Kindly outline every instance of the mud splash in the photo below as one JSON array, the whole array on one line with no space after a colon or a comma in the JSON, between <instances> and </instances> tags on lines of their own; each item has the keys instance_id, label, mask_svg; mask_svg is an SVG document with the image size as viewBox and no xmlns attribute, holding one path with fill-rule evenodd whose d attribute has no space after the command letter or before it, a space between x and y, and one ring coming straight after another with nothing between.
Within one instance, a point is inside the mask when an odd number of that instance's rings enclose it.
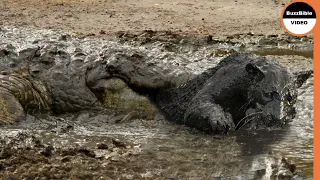
<instances>
[{"instance_id":1,"label":"mud splash","mask_svg":"<svg viewBox=\"0 0 320 180\"><path fill-rule=\"evenodd\" d=\"M165 121L161 115L157 114L150 120L136 116L125 118L128 114L118 113L111 109L96 115L91 112L83 112L75 114L68 114L57 117L48 116L38 117L29 116L27 120L16 125L0 128L1 142L0 165L0 178L6 178L11 177L16 179L42 177L61 179L79 179L83 178L90 179L122 178L129 179L157 179L166 178L179 179L183 178L210 179L218 178L225 179L270 179L272 172L271 164L277 164L284 156L297 165L297 170L302 171L306 179L312 179L313 169L313 78L311 78L298 90L297 115L290 125L284 129L251 133L239 131L226 137L214 137L202 134L191 129ZM155 61L162 61L167 68L176 69L176 75L182 74L195 75L217 64L219 60L227 54L238 51L252 52L278 59L291 69L313 69L311 56L313 40L309 38L294 38L284 35L270 36L250 35L250 34L216 38L212 37L195 38L185 37L174 37L166 32L151 34L147 32L135 36L123 35L111 41L85 38L74 38L64 32L60 32L32 29L12 29L8 28L0 30L2 44L10 43L22 49L31 46L39 46L52 43L71 52L77 49L89 54L98 55L101 48L124 48L128 50L141 49L157 57ZM173 53L175 58L171 59Z\"/></svg>"}]
</instances>

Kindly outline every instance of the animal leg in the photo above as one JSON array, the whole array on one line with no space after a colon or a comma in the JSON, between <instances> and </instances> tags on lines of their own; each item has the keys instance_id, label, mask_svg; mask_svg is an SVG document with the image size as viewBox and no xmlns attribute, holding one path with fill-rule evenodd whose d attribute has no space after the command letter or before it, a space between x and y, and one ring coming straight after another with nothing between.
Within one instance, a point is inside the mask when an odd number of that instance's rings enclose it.
<instances>
[{"instance_id":1,"label":"animal leg","mask_svg":"<svg viewBox=\"0 0 320 180\"><path fill-rule=\"evenodd\" d=\"M207 102L195 103L186 111L184 119L184 123L189 126L205 132L212 132L215 134L223 134L230 130L234 129L235 126L230 113L224 111L222 107L220 105L212 103L208 101Z\"/></svg>"}]
</instances>

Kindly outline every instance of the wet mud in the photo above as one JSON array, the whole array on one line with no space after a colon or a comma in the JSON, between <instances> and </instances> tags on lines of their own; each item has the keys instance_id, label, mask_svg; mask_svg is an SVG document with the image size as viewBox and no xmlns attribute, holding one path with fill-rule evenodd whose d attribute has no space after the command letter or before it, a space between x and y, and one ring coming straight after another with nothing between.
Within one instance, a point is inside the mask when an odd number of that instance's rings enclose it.
<instances>
[{"instance_id":1,"label":"wet mud","mask_svg":"<svg viewBox=\"0 0 320 180\"><path fill-rule=\"evenodd\" d=\"M115 101L105 102L106 110L98 113L90 112L84 112L54 116L45 115L41 116L28 116L27 120L21 122L15 125L0 127L0 179L274 179L279 178L312 179L313 171L313 76L298 89L297 114L291 123L282 129L272 130L264 130L252 132L242 131L233 132L226 136L215 136L207 135L189 128L167 122L144 97L137 96L128 89L121 94L107 98ZM31 46L40 46L48 44L53 44L70 51L80 50L94 56L99 54L101 49L112 48L124 48L129 52L135 49L142 49L157 58L153 63L161 61L162 70L169 69L174 69L172 76L188 79L206 69L214 66L226 55L233 52L250 52L276 59L293 71L313 70L313 39L309 37L298 38L285 35L264 35L244 34L216 37L209 36L197 37L188 37L168 32L161 32L145 31L138 34L131 34L127 32L121 32L115 37L105 40L82 37L64 32L33 29L19 29L3 28L0 32L1 40L0 45L11 44L22 49ZM139 109L134 109L138 104L125 102L127 94L134 97L129 102L143 102ZM125 111L118 110L124 105L128 105ZM146 111L141 114L141 109Z\"/></svg>"}]
</instances>

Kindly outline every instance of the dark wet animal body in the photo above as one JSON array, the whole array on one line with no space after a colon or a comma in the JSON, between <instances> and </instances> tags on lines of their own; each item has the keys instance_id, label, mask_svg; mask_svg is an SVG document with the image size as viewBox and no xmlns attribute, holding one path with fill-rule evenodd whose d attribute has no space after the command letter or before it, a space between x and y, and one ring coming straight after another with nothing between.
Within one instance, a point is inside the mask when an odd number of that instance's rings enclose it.
<instances>
[{"instance_id":1,"label":"dark wet animal body","mask_svg":"<svg viewBox=\"0 0 320 180\"><path fill-rule=\"evenodd\" d=\"M169 80L156 75L155 78L143 74L153 74L141 65L134 65L138 62L135 57L133 62L129 65L127 60L124 64L119 61L124 56L119 56L114 64L110 63L105 67L107 73L98 75L101 77L119 77L126 81L129 87L140 94L148 96L151 101L156 105L165 116L167 120L192 127L205 132L217 134L240 128L243 125L250 122L252 128L281 126L294 116L295 111L293 106L295 98L296 78L284 67L276 61L267 59L265 57L242 53L237 53L224 58L216 67L211 68L180 86L171 87ZM306 72L301 74L305 74L308 78L312 72ZM140 58L143 64L143 57ZM130 57L125 57L125 59L130 59Z\"/></svg>"},{"instance_id":2,"label":"dark wet animal body","mask_svg":"<svg viewBox=\"0 0 320 180\"><path fill-rule=\"evenodd\" d=\"M195 78L178 89L169 89L160 91L154 98L152 95L152 100L164 111L166 115L176 122L182 123L203 131L217 133L222 133L226 132L230 129L238 128L240 124L254 119L254 123L261 123L267 126L281 125L283 123L281 119L281 103L287 92L286 88L292 81L292 77L286 68L275 62L262 57L246 54L233 54L220 62L217 67L209 70ZM177 112L172 113L171 109L176 109ZM168 100L172 102L168 104Z\"/></svg>"},{"instance_id":3,"label":"dark wet animal body","mask_svg":"<svg viewBox=\"0 0 320 180\"><path fill-rule=\"evenodd\" d=\"M25 118L27 113L48 113L59 114L69 112L75 112L83 110L103 110L103 105L101 99L105 80L116 77L123 79L131 89L140 94L147 96L155 104L168 120L193 127L202 131L214 133L224 133L242 124L252 121L261 123L267 126L280 125L284 123L282 116L286 116L285 105L292 105L293 98L286 98L290 95L289 88L293 81L291 74L280 64L262 57L248 54L234 54L224 59L215 67L210 69L181 85L178 78L174 80L147 65L142 60L148 57L141 52L129 53L119 50L108 50L102 55L87 55L80 51L69 53L59 50L56 46L48 45L41 48L37 47L26 49L19 52L12 46L6 45L0 49L0 123L13 123Z\"/></svg>"}]
</instances>

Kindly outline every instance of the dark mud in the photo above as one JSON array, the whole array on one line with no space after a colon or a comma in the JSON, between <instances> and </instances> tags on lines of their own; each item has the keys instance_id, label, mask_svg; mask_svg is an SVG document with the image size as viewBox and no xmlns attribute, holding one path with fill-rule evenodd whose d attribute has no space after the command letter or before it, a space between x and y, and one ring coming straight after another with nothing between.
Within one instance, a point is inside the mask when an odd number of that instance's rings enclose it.
<instances>
[{"instance_id":1,"label":"dark mud","mask_svg":"<svg viewBox=\"0 0 320 180\"><path fill-rule=\"evenodd\" d=\"M58 147L41 141L45 136L36 137L27 133L20 133L8 142L3 139L1 144L0 165L1 179L83 179L104 179L111 178L113 179L121 176L125 178L125 174L132 174L134 179L141 178L140 172L135 172L135 169L130 167L126 160L126 157L134 156L136 147L134 145L126 144L118 139L106 138L101 142L97 144L95 148L83 146Z\"/></svg>"},{"instance_id":2,"label":"dark mud","mask_svg":"<svg viewBox=\"0 0 320 180\"><path fill-rule=\"evenodd\" d=\"M169 31L157 31L147 30L139 33L125 32L118 32L116 39L123 43L128 42L135 44L144 45L162 42L165 49L169 51L177 51L186 46L190 48L192 46L193 50L205 47L214 49L216 55L223 55L235 52L249 52L263 56L270 55L279 55L277 56L292 55L301 56L309 58L313 58L313 36L305 37L295 37L284 34L274 35L253 34L249 33L245 34L237 34L230 36L219 36L215 37L211 35L202 36L198 35L183 35Z\"/></svg>"},{"instance_id":3,"label":"dark mud","mask_svg":"<svg viewBox=\"0 0 320 180\"><path fill-rule=\"evenodd\" d=\"M278 173L278 165L281 157L278 151L274 151L271 146L281 141L287 132L282 130L276 131L262 131L255 134L240 132L236 135L230 135L226 137L214 137L202 134L182 126L171 124L163 120L140 120L136 119L122 124L105 123L99 122L99 128L93 120L80 124L70 121L63 121L59 118L50 121L42 120L34 120L20 126L25 126L23 131L19 126L2 129L0 161L1 173L0 178L22 179L27 178L32 179L36 178L51 179L161 179L165 178L176 179L192 178L197 179L268 179ZM299 165L300 160L295 160L295 170L291 172L291 176L303 177L308 176L308 168ZM25 130L27 125L32 130ZM107 119L107 115L99 121ZM42 127L38 127L41 121ZM287 152L295 153L292 150Z\"/></svg>"},{"instance_id":4,"label":"dark mud","mask_svg":"<svg viewBox=\"0 0 320 180\"><path fill-rule=\"evenodd\" d=\"M0 128L1 141L0 152L0 179L270 179L275 178L275 174L279 173L279 177L286 174L290 177L298 179L312 179L313 171L313 78L311 78L298 90L297 111L296 118L284 129L255 132L239 131L224 137L212 137L180 125L172 124L166 121L147 103L151 115L130 110L131 105L124 111L115 110L113 105L120 103L116 106L128 105L124 98L114 98L123 102L106 102L107 110L99 113L87 112L57 116L29 116L27 120L15 125ZM311 37L298 38L285 35L277 35L271 36L247 34L221 37L187 37L175 35L170 32L157 32L147 31L137 35L122 33L112 41L74 37L63 32L29 29L3 29L0 33L3 43L10 43L22 49L29 46L39 46L50 43L70 51L80 50L93 55L100 53L101 48L125 48L129 52L135 49L143 49L159 59L154 62L161 61L163 67L176 70L172 73L176 76L183 74L197 74L215 65L226 54L238 51L253 52L277 59L293 71L302 70L309 70L313 68L311 55L313 51L313 41ZM116 97L127 97L129 91L126 91ZM283 157L288 159L292 164L281 161Z\"/></svg>"}]
</instances>

